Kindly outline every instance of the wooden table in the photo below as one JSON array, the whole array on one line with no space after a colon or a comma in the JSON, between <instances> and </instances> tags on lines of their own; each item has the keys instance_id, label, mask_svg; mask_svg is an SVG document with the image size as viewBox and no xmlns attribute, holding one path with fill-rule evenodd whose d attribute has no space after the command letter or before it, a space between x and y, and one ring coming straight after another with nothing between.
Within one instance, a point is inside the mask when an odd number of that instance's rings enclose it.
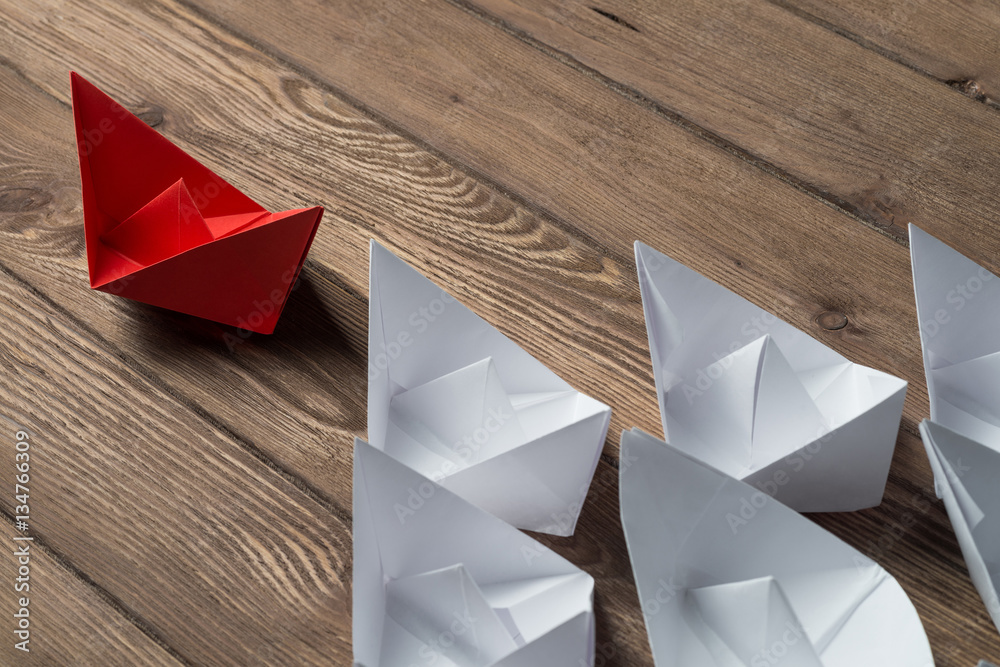
<instances>
[{"instance_id":1,"label":"wooden table","mask_svg":"<svg viewBox=\"0 0 1000 667\"><path fill-rule=\"evenodd\" d=\"M618 516L616 443L623 427L661 432L631 245L636 238L660 248L854 359L911 382L885 500L878 509L812 518L878 561L901 582L919 610L940 667L1000 658L1000 638L971 584L916 430L928 409L910 275L906 223L913 222L997 271L1000 188L1000 10L988 0L953 3L847 0L700 0L635 3L628 0L303 0L92 2L85 0L6 0L0 15L0 333L0 479L3 539L14 544L14 431L31 433L31 654L12 648L15 558L0 555L2 664L349 664L351 653L351 453L353 436L365 434L368 238L377 239L480 313L580 390L613 406L611 431L575 537L541 539L597 578L597 665L649 665L651 660ZM68 72L74 68L272 211L321 203L328 208L303 274L274 336L233 337L236 330L88 290Z\"/></svg>"}]
</instances>

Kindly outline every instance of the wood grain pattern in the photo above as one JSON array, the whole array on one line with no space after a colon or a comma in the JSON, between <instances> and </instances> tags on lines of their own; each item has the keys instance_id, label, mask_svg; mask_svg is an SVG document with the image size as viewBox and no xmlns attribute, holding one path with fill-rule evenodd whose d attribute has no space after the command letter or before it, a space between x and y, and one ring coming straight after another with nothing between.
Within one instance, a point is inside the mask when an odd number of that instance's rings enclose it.
<instances>
[{"instance_id":1,"label":"wood grain pattern","mask_svg":"<svg viewBox=\"0 0 1000 667\"><path fill-rule=\"evenodd\" d=\"M34 665L40 667L55 665L106 665L110 667L125 667L131 665L178 667L185 664L137 626L97 590L83 581L77 572L67 569L41 542L29 542L29 591L11 592L18 574L19 563L6 552L21 548L13 538L26 535L16 530L6 517L0 521L0 538L5 546L3 556L0 560L0 577L10 598L4 600L4 640L0 645L0 663L7 665ZM28 598L30 635L26 653L14 647L12 616L20 609L15 603L21 595ZM5 445L2 449L8 461L13 461L11 441L15 431L9 429L4 433Z\"/></svg>"},{"instance_id":2,"label":"wood grain pattern","mask_svg":"<svg viewBox=\"0 0 1000 667\"><path fill-rule=\"evenodd\" d=\"M914 597L941 665L965 665L999 652L996 636L969 581L946 516L929 490L931 476L914 426L927 410L906 249L698 133L675 124L468 12L437 2L414 8L397 2L233 6L219 0L205 13L182 2L124 3L42 2L7 8L0 34L7 60L0 72L0 138L0 262L34 288L46 308L102 353L98 369L144 382L195 430L242 464L218 463L222 479L263 479L310 508L309 521L350 521L350 438L363 433L368 236L376 237L466 302L576 386L614 406L611 436L574 538L544 541L597 578L598 650L610 665L651 664L617 513L616 432L633 425L660 431L630 245L638 237L676 256L861 362L901 375L912 383L885 504L867 512L815 518L886 566ZM255 336L233 345L233 330L87 291L66 73L75 67L155 124L160 131L273 210L316 203L329 206L302 280L274 337ZM335 598L266 658L274 663L307 660L343 665L350 657L346 600ZM184 579L173 569L152 584L131 570L116 594L198 663L219 657L185 634L191 626L140 598ZM215 621L252 650L261 646L260 628L232 613ZM84 571L108 575L74 536L52 545ZM270 614L281 615L291 600L239 587ZM144 434L156 447L178 448L180 425ZM824 331L813 320L828 310L846 314L849 325L838 331ZM278 541L263 526L240 533L246 541ZM74 534L56 518L46 526L53 535ZM216 600L219 583L206 581L203 595ZM205 497L205 504L232 491L226 485ZM346 553L340 541L326 547L330 557ZM968 243L976 236L952 228L953 237ZM24 398L8 388L3 403ZM74 516L95 511L92 498ZM230 531L236 517L217 518Z\"/></svg>"},{"instance_id":3,"label":"wood grain pattern","mask_svg":"<svg viewBox=\"0 0 1000 667\"><path fill-rule=\"evenodd\" d=\"M774 5L747 0L657 3L628 0L599 4L614 17L626 17L631 30L595 10L593 1L461 0L477 13L500 20L524 39L538 42L576 65L599 73L624 94L637 95L671 115L675 114L728 143L738 146L800 185L902 240L911 221L939 236L959 225L993 250L1000 248L987 223L1000 207L993 176L1000 165L1000 154L992 149L1000 124L996 111L958 95L954 89L878 55L801 16ZM865 5L885 9L881 3Z\"/></svg>"},{"instance_id":4,"label":"wood grain pattern","mask_svg":"<svg viewBox=\"0 0 1000 667\"><path fill-rule=\"evenodd\" d=\"M852 326L838 334L817 334L857 360L888 368L914 381L909 405L926 400L912 314L908 259L905 249L871 235L850 220L750 168L736 158L649 114L582 76L577 77L516 40L497 33L460 10L440 4L429 6L417 16L373 8L371 15L355 16L356 8L344 7L332 22L336 27L329 48L317 37L297 58L340 87L365 92L363 102L420 136L432 136L438 144L519 193L533 193L532 201L545 200L560 220L568 220L615 255L627 255L632 237L665 239L661 246L760 304L775 309L802 328L816 332L812 317L829 308L847 309ZM433 90L471 89L488 75L492 86L475 101L462 98L468 112L446 112L452 99L428 97L426 78L437 77ZM273 18L263 3L245 15L225 11L220 2L221 15L242 29L253 30ZM286 25L316 25L306 2L286 10ZM540 98L556 122L523 124L516 119L530 117ZM372 53L362 52L347 38L352 34L365 36ZM442 71L430 66L430 62L461 62L463 67ZM274 41L281 45L292 38L279 21ZM577 142L576 128L587 124L592 142ZM628 128L629 136L599 133L602 123L615 129ZM752 274L762 265L775 272L768 282ZM389 62L407 70L398 73L369 63ZM448 38L421 38L420 33L430 34L436 25ZM912 419L926 413L926 405L912 408ZM589 143L600 143L601 154L590 154ZM829 285L826 275L838 275L838 284ZM786 262L799 252L796 268ZM470 45L490 44L490 49L473 49ZM883 318L886 308L900 310ZM669 152L649 149L669 145ZM837 252L816 253L823 246Z\"/></svg>"},{"instance_id":5,"label":"wood grain pattern","mask_svg":"<svg viewBox=\"0 0 1000 667\"><path fill-rule=\"evenodd\" d=\"M902 0L886 3L873 3L862 0L772 0L884 54L958 89L973 98L995 107L1000 103L1000 49L997 42L997 35L1000 28L1000 6L988 0L964 0L960 2L929 2L921 0Z\"/></svg>"},{"instance_id":6,"label":"wood grain pattern","mask_svg":"<svg viewBox=\"0 0 1000 667\"><path fill-rule=\"evenodd\" d=\"M349 574L350 535L343 523L176 402L76 327L35 293L5 272L0 307L6 322L0 334L0 353L4 366L0 387L7 421L30 433L33 455L30 480L32 531L147 625L167 645L189 662L242 665L273 662L282 655L292 655L298 664L326 664L332 647L342 647L349 635L347 578ZM0 467L0 488L14 489L14 466ZM13 515L13 494L3 494L0 508ZM13 462L13 439L4 439L5 460Z\"/></svg>"}]
</instances>

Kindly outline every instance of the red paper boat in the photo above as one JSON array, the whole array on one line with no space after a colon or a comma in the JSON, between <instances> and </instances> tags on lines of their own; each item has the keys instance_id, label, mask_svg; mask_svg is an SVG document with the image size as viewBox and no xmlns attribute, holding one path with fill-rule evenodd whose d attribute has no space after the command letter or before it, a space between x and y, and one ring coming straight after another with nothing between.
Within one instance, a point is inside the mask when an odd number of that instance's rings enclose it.
<instances>
[{"instance_id":1,"label":"red paper boat","mask_svg":"<svg viewBox=\"0 0 1000 667\"><path fill-rule=\"evenodd\" d=\"M194 159L76 73L71 73L72 97L80 164L87 254L91 288L260 333L271 333L301 269L323 213L322 207L270 213Z\"/></svg>"}]
</instances>

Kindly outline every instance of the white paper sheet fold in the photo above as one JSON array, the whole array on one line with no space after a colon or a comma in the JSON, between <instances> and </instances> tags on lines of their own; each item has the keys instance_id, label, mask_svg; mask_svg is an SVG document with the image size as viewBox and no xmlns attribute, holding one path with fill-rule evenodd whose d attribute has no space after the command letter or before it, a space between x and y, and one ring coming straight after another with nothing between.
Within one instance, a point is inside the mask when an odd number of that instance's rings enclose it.
<instances>
[{"instance_id":1,"label":"white paper sheet fold","mask_svg":"<svg viewBox=\"0 0 1000 667\"><path fill-rule=\"evenodd\" d=\"M531 667L539 665L574 667L594 664L593 578L525 534L419 474L362 440L354 441L353 645L355 662L366 667L401 667L430 664L447 667Z\"/></svg>"},{"instance_id":2,"label":"white paper sheet fold","mask_svg":"<svg viewBox=\"0 0 1000 667\"><path fill-rule=\"evenodd\" d=\"M940 241L911 224L909 230L914 287L932 420L1000 452L1000 310L1000 281L993 274Z\"/></svg>"},{"instance_id":3,"label":"white paper sheet fold","mask_svg":"<svg viewBox=\"0 0 1000 667\"><path fill-rule=\"evenodd\" d=\"M988 447L926 419L919 427L938 486L974 584L996 626L1000 630L1000 504L1000 494L997 490L1000 479L1000 454Z\"/></svg>"},{"instance_id":4,"label":"white paper sheet fold","mask_svg":"<svg viewBox=\"0 0 1000 667\"><path fill-rule=\"evenodd\" d=\"M372 444L413 469L518 528L560 535L572 535L606 438L611 408L577 391L509 339L379 244L371 242L370 268L368 431Z\"/></svg>"},{"instance_id":5,"label":"white paper sheet fold","mask_svg":"<svg viewBox=\"0 0 1000 667\"><path fill-rule=\"evenodd\" d=\"M767 495L636 429L622 434L620 479L621 511L625 534L655 663L660 667L754 667L778 664L800 667L855 667L859 665L892 665L896 667L926 667L933 664L929 644L913 605L895 579L874 562L806 518Z\"/></svg>"},{"instance_id":6,"label":"white paper sheet fold","mask_svg":"<svg viewBox=\"0 0 1000 667\"><path fill-rule=\"evenodd\" d=\"M995 275L911 223L909 231L915 297L932 418L922 423L919 429L933 469L937 495L943 499L971 577L997 627L1000 631L1000 484L1000 356L1000 282Z\"/></svg>"},{"instance_id":7,"label":"white paper sheet fold","mask_svg":"<svg viewBox=\"0 0 1000 667\"><path fill-rule=\"evenodd\" d=\"M772 495L798 511L850 511L878 505L882 500L905 398L906 381L851 362L828 347L739 296L642 243L635 242L636 259L655 380L665 435L673 446Z\"/></svg>"}]
</instances>

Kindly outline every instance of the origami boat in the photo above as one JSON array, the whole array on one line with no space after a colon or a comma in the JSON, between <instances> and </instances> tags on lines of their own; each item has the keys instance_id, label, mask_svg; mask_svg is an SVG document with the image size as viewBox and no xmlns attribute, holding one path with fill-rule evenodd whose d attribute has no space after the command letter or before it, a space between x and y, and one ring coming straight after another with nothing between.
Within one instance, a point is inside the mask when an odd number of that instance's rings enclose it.
<instances>
[{"instance_id":1,"label":"origami boat","mask_svg":"<svg viewBox=\"0 0 1000 667\"><path fill-rule=\"evenodd\" d=\"M73 106L80 165L87 255L91 288L260 333L272 333L298 276L323 213L322 207L270 213L194 159L76 73L71 74Z\"/></svg>"},{"instance_id":2,"label":"origami boat","mask_svg":"<svg viewBox=\"0 0 1000 667\"><path fill-rule=\"evenodd\" d=\"M900 422L906 388L905 380L853 363L801 331L665 255L636 242L636 260L651 355L664 432L671 445L736 478L745 481L799 511L851 511L879 505L883 495Z\"/></svg>"},{"instance_id":3,"label":"origami boat","mask_svg":"<svg viewBox=\"0 0 1000 667\"><path fill-rule=\"evenodd\" d=\"M432 480L518 528L560 535L572 535L602 449L610 420L610 407L577 391L508 338L382 246L372 241L370 275L368 433L372 444Z\"/></svg>"},{"instance_id":4,"label":"origami boat","mask_svg":"<svg viewBox=\"0 0 1000 667\"><path fill-rule=\"evenodd\" d=\"M353 645L355 662L366 667L401 667L433 664L442 667L576 667L594 664L593 578L510 525L476 507L359 439L354 449Z\"/></svg>"},{"instance_id":5,"label":"origami boat","mask_svg":"<svg viewBox=\"0 0 1000 667\"><path fill-rule=\"evenodd\" d=\"M761 665L793 665L797 667L855 667L859 665L892 665L896 667L924 667L934 664L929 644L915 608L897 581L879 565L816 524L752 486L735 479L636 429L622 434L620 461L620 501L623 527L655 663L660 667L757 667Z\"/></svg>"}]
</instances>

